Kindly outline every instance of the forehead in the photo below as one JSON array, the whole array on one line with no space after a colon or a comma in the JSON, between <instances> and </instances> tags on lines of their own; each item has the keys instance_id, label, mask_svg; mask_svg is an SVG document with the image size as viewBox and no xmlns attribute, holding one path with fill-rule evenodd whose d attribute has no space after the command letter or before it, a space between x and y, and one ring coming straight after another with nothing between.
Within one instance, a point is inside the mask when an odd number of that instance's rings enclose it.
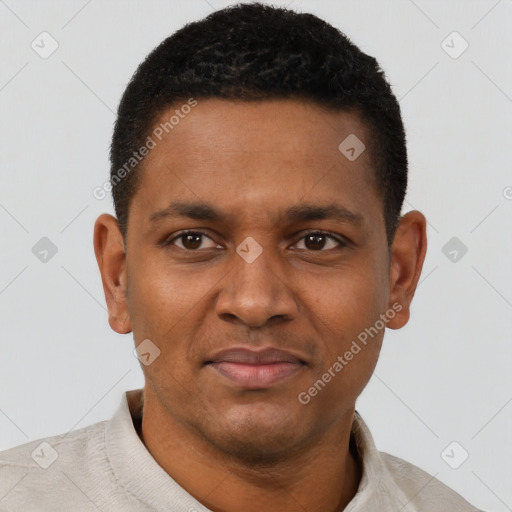
<instances>
[{"instance_id":1,"label":"forehead","mask_svg":"<svg viewBox=\"0 0 512 512\"><path fill-rule=\"evenodd\" d=\"M153 129L152 136L157 147L145 158L149 163L165 153L167 157L179 150L182 156L191 158L211 155L212 151L259 154L262 158L267 152L270 157L288 154L288 158L312 158L319 162L330 159L337 160L340 155L353 156L340 150L340 144L347 138L357 145L356 149L361 150L361 143L368 142L367 127L356 111L342 111L330 109L309 101L294 99L282 99L258 101L236 101L211 98L196 100L197 105L191 109L186 103L174 105L162 112ZM364 150L354 167L371 167L369 153Z\"/></svg>"},{"instance_id":2,"label":"forehead","mask_svg":"<svg viewBox=\"0 0 512 512\"><path fill-rule=\"evenodd\" d=\"M288 99L251 102L231 101L219 99L198 99L196 107L181 110L178 104L163 112L150 135L156 143L143 162L140 184L132 201L135 209L150 216L156 210L165 208L173 200L191 199L201 202L221 205L226 212L231 207L238 210L239 216L254 213L253 206L269 213L306 202L310 204L339 202L348 210L372 208L371 202L380 204L380 199L374 186L373 171L369 150L368 129L356 113L331 110L309 102Z\"/></svg>"}]
</instances>

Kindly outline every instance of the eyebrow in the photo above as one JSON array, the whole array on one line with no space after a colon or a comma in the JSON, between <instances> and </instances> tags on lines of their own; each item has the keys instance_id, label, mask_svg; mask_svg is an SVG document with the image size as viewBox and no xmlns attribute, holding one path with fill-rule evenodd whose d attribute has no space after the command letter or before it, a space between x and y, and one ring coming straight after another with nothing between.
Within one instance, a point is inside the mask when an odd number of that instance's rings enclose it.
<instances>
[{"instance_id":1,"label":"eyebrow","mask_svg":"<svg viewBox=\"0 0 512 512\"><path fill-rule=\"evenodd\" d=\"M185 217L197 220L208 220L219 221L224 220L225 215L223 214L214 207L206 203L179 201L173 201L167 208L155 212L150 215L149 219L152 224L154 224L165 218Z\"/></svg>"},{"instance_id":2,"label":"eyebrow","mask_svg":"<svg viewBox=\"0 0 512 512\"><path fill-rule=\"evenodd\" d=\"M333 203L325 205L318 205L307 203L289 207L285 212L284 218L293 221L306 221L330 219L345 223L361 224L363 220L363 216L359 213L351 211L343 206ZM184 217L196 220L225 221L229 216L212 205L202 202L192 202L176 200L170 203L167 208L152 213L149 218L150 223L154 225L159 223L162 219Z\"/></svg>"},{"instance_id":3,"label":"eyebrow","mask_svg":"<svg viewBox=\"0 0 512 512\"><path fill-rule=\"evenodd\" d=\"M333 203L326 205L317 205L306 203L300 205L294 206L287 209L285 213L286 218L296 221L305 221L330 219L347 223L360 224L363 220L362 214L354 212L342 206Z\"/></svg>"}]
</instances>

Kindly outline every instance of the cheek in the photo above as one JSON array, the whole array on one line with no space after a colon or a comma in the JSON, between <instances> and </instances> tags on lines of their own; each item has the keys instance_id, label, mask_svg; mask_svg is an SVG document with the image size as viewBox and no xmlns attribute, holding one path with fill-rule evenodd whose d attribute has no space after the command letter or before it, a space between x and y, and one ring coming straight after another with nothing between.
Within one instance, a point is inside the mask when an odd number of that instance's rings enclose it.
<instances>
[{"instance_id":1,"label":"cheek","mask_svg":"<svg viewBox=\"0 0 512 512\"><path fill-rule=\"evenodd\" d=\"M312 323L322 345L322 354L314 373L314 380L323 379L328 380L331 393L325 393L338 398L339 393L349 390L357 391L356 396L366 384L372 373L377 361L381 346L386 323L382 320L380 315L386 312L387 302L386 288L378 271L370 266L354 266L332 275L330 279L310 282L308 289L317 291L310 295L309 309L312 315Z\"/></svg>"},{"instance_id":2,"label":"cheek","mask_svg":"<svg viewBox=\"0 0 512 512\"><path fill-rule=\"evenodd\" d=\"M307 388L303 389L310 397L317 396L319 412L331 411L332 420L355 401L369 381L375 368L381 348L384 330L380 315L382 311L380 298L374 293L371 285L366 289L360 282L358 287L345 287L343 293L334 294L324 304L322 312L318 311L318 315L323 314L322 320L318 322L316 328L322 348L320 355L315 364Z\"/></svg>"},{"instance_id":3,"label":"cheek","mask_svg":"<svg viewBox=\"0 0 512 512\"><path fill-rule=\"evenodd\" d=\"M177 274L152 266L148 263L146 267L148 271L140 272L131 284L130 316L132 320L133 335L138 344L148 338L159 350L158 357L148 365L141 365L146 378L154 388L165 396L172 396L175 403L185 404L190 390L194 384L190 374L188 353L189 343L194 337L191 330L198 321L198 298L190 286L186 286L185 280Z\"/></svg>"},{"instance_id":4,"label":"cheek","mask_svg":"<svg viewBox=\"0 0 512 512\"><path fill-rule=\"evenodd\" d=\"M345 337L349 335L355 335L364 328L373 324L387 304L387 289L382 271L371 265L357 265L353 264L327 276L321 276L311 280L307 286L308 294L304 289L304 297L309 296L308 302L313 310L314 315L324 320L328 325L333 327L333 333L340 333Z\"/></svg>"},{"instance_id":5,"label":"cheek","mask_svg":"<svg viewBox=\"0 0 512 512\"><path fill-rule=\"evenodd\" d=\"M158 358L151 365L143 367L144 374L157 382L174 384L192 380L190 369L197 364L197 357L194 357L194 340L199 339L198 332L204 322L205 310L208 306L207 294L215 284L215 276L207 272L202 273L200 279L197 274L193 277L181 269L169 265L158 256L152 258L148 255L138 258L145 263L136 268L132 260L133 271L129 275L129 308L134 338L139 344L142 340L149 339L161 350Z\"/></svg>"},{"instance_id":6,"label":"cheek","mask_svg":"<svg viewBox=\"0 0 512 512\"><path fill-rule=\"evenodd\" d=\"M160 335L174 326L179 326L180 320L185 318L199 301L201 297L200 280L187 278L187 274L168 264L162 254L149 252L136 255L128 266L128 278L130 314L135 333L136 327L146 329Z\"/></svg>"}]
</instances>

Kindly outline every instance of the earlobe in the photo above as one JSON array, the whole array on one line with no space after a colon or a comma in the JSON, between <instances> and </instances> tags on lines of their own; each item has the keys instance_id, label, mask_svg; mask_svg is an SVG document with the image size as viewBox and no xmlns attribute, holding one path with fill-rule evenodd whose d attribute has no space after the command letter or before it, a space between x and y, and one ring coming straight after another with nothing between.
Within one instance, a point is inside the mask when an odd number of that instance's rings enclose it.
<instances>
[{"instance_id":1,"label":"earlobe","mask_svg":"<svg viewBox=\"0 0 512 512\"><path fill-rule=\"evenodd\" d=\"M426 218L418 211L411 211L400 218L400 222L395 235L391 251L389 308L393 308L397 313L387 325L390 329L398 329L402 327L408 322L410 314L410 307L421 273L425 257L427 244L426 233Z\"/></svg>"},{"instance_id":2,"label":"earlobe","mask_svg":"<svg viewBox=\"0 0 512 512\"><path fill-rule=\"evenodd\" d=\"M94 249L100 272L109 315L108 321L112 329L119 334L124 334L132 332L126 295L127 278L126 273L126 258L123 238L116 218L108 214L103 214L95 221L94 232Z\"/></svg>"}]
</instances>

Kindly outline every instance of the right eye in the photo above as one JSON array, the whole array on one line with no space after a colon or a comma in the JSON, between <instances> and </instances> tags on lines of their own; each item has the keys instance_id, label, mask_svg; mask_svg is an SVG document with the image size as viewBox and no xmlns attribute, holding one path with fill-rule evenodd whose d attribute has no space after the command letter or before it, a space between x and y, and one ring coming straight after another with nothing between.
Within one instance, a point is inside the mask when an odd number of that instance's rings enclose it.
<instances>
[{"instance_id":1,"label":"right eye","mask_svg":"<svg viewBox=\"0 0 512 512\"><path fill-rule=\"evenodd\" d=\"M203 243L204 239L207 239L215 245L207 248L206 249L221 247L213 241L209 236L202 232L189 230L187 231L183 231L174 236L170 239L164 241L163 245L166 246L176 245L179 248L188 251L196 251L201 248L204 249L206 248L201 246ZM182 245L173 243L179 240Z\"/></svg>"}]
</instances>

